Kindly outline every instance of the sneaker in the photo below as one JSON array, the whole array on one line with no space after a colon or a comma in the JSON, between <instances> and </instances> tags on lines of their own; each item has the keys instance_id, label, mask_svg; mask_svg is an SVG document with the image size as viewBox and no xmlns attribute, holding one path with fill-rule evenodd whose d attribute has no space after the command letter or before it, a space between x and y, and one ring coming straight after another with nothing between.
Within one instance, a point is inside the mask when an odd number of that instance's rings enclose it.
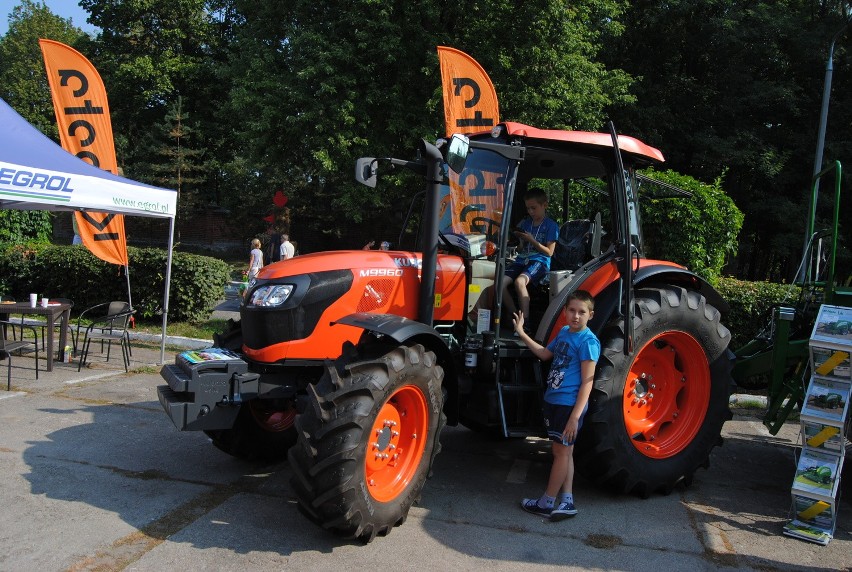
<instances>
[{"instance_id":1,"label":"sneaker","mask_svg":"<svg viewBox=\"0 0 852 572\"><path fill-rule=\"evenodd\" d=\"M560 502L550 513L550 519L554 521L559 521L574 516L578 512L573 503L569 502Z\"/></svg>"},{"instance_id":2,"label":"sneaker","mask_svg":"<svg viewBox=\"0 0 852 572\"><path fill-rule=\"evenodd\" d=\"M543 508L538 505L538 499L524 498L521 503L521 507L526 511L533 514L547 517L551 515L552 509L548 508Z\"/></svg>"}]
</instances>

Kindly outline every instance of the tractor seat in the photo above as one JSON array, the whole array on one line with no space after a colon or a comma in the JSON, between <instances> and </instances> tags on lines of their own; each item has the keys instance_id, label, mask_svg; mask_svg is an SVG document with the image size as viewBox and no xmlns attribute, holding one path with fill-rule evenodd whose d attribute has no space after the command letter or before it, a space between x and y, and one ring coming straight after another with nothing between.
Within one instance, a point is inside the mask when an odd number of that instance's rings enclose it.
<instances>
[{"instance_id":1,"label":"tractor seat","mask_svg":"<svg viewBox=\"0 0 852 572\"><path fill-rule=\"evenodd\" d=\"M560 227L557 243L551 263L551 271L557 271L567 270L573 272L600 253L594 251L600 248L600 213L598 213L593 221L586 219L569 220Z\"/></svg>"},{"instance_id":2,"label":"tractor seat","mask_svg":"<svg viewBox=\"0 0 852 572\"><path fill-rule=\"evenodd\" d=\"M601 216L598 212L593 220L585 219L569 220L560 227L557 243L551 263L550 273L542 282L542 286L549 294L548 299L553 300L559 292L570 282L572 274L584 264L600 254L601 224Z\"/></svg>"}]
</instances>

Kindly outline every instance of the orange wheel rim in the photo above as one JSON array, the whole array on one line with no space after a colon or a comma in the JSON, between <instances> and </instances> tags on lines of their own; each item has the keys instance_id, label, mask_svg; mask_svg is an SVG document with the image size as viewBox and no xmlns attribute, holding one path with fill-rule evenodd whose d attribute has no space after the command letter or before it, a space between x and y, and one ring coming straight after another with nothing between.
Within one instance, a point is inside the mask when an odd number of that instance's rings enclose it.
<instances>
[{"instance_id":1,"label":"orange wheel rim","mask_svg":"<svg viewBox=\"0 0 852 572\"><path fill-rule=\"evenodd\" d=\"M406 386L394 392L380 410L371 429L366 449L365 474L367 489L373 498L381 502L387 502L394 499L405 490L414 477L424 454L428 425L429 412L424 394L416 386Z\"/></svg>"},{"instance_id":2,"label":"orange wheel rim","mask_svg":"<svg viewBox=\"0 0 852 572\"><path fill-rule=\"evenodd\" d=\"M623 404L623 415L626 431L636 449L645 456L657 459L672 457L686 448L696 436L704 421L710 394L710 377L708 361L701 345L689 334L682 332L666 332L655 337L643 346L634 360L624 387Z\"/></svg>"}]
</instances>

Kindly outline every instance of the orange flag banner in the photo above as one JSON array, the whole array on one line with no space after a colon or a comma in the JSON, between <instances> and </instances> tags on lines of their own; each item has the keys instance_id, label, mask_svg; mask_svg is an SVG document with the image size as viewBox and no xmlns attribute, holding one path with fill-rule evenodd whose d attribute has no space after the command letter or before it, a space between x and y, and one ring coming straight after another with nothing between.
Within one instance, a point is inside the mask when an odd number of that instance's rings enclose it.
<instances>
[{"instance_id":1,"label":"orange flag banner","mask_svg":"<svg viewBox=\"0 0 852 572\"><path fill-rule=\"evenodd\" d=\"M499 108L495 89L489 77L482 67L470 56L454 48L439 46L437 49L439 58L442 80L446 135L457 133L470 133L486 131L499 123Z\"/></svg>"},{"instance_id":2,"label":"orange flag banner","mask_svg":"<svg viewBox=\"0 0 852 572\"><path fill-rule=\"evenodd\" d=\"M117 163L106 91L100 75L88 59L69 46L52 40L39 39L39 43L43 54L62 146L66 150L100 168L117 174ZM88 212L74 212L78 229L84 245L97 257L111 263L127 266L128 260L124 222L124 215Z\"/></svg>"}]
</instances>

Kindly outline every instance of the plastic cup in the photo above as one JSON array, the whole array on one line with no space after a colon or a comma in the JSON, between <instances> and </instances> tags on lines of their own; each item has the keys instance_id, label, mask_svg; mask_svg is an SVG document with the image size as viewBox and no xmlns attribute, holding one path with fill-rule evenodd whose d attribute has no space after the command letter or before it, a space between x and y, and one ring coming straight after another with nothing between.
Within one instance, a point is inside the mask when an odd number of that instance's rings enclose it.
<instances>
[{"instance_id":1,"label":"plastic cup","mask_svg":"<svg viewBox=\"0 0 852 572\"><path fill-rule=\"evenodd\" d=\"M49 299L47 297L43 297L41 300L41 305L43 308L47 308Z\"/></svg>"},{"instance_id":2,"label":"plastic cup","mask_svg":"<svg viewBox=\"0 0 852 572\"><path fill-rule=\"evenodd\" d=\"M36 294L30 294L30 306L34 309L37 305L37 301L38 295Z\"/></svg>"}]
</instances>

